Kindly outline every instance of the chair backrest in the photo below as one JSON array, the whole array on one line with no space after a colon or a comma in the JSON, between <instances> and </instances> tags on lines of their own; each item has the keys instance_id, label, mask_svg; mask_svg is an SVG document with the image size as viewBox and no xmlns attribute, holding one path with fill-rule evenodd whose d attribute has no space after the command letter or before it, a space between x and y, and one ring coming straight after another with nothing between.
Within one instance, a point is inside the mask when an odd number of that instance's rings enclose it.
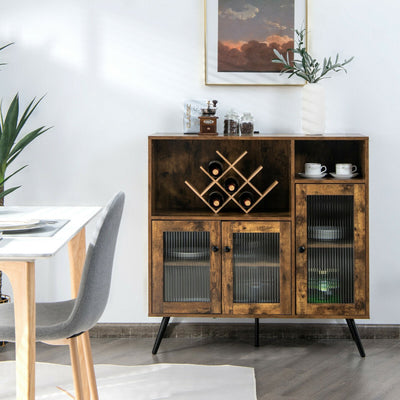
<instances>
[{"instance_id":1,"label":"chair backrest","mask_svg":"<svg viewBox=\"0 0 400 400\"><path fill-rule=\"evenodd\" d=\"M124 204L125 196L123 192L118 192L111 200L103 210L103 215L93 242L89 244L79 290L75 305L67 323L69 332L71 336L88 330L95 325L103 313L107 303L110 289L112 269L117 238Z\"/></svg>"}]
</instances>

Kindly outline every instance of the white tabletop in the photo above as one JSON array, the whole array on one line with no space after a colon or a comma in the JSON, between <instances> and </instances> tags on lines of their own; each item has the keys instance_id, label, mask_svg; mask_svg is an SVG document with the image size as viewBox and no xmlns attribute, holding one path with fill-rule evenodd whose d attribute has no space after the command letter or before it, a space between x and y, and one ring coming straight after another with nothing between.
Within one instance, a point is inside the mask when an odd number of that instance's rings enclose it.
<instances>
[{"instance_id":1,"label":"white tabletop","mask_svg":"<svg viewBox=\"0 0 400 400\"><path fill-rule=\"evenodd\" d=\"M13 220L31 220L35 219L44 220L70 220L65 225L52 236L46 237L36 237L28 231L26 233L13 236L11 235L4 235L0 242L0 260L32 260L52 256L67 243L91 220L101 211L102 207L82 207L78 206L72 207L54 207L50 206L36 207L6 207L0 208L0 221Z\"/></svg>"}]
</instances>

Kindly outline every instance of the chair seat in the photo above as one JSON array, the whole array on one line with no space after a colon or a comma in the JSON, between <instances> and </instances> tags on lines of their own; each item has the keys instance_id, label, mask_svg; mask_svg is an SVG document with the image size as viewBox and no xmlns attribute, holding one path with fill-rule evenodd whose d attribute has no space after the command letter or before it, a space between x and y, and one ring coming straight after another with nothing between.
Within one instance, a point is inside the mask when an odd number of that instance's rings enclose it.
<instances>
[{"instance_id":1,"label":"chair seat","mask_svg":"<svg viewBox=\"0 0 400 400\"><path fill-rule=\"evenodd\" d=\"M76 299L58 302L36 303L36 341L49 341L61 339L67 339L70 350L74 381L76 399L88 398L83 392L84 383L88 385L91 399L98 400L98 395L89 338L87 331L95 325L101 316L106 306L110 288L111 276L117 237L122 215L125 196L123 192L119 192L111 200L103 210L103 214L98 228L95 233L93 242L88 246L79 285L79 289ZM15 331L14 304L0 304L0 340L15 341ZM79 333L84 333L84 335L76 337ZM79 347L83 350L79 355Z\"/></svg>"},{"instance_id":2,"label":"chair seat","mask_svg":"<svg viewBox=\"0 0 400 400\"><path fill-rule=\"evenodd\" d=\"M37 341L46 340L55 340L69 337L80 332L69 332L70 327L68 323L69 316L71 315L76 299L66 301L43 303L36 303L36 337ZM13 342L15 339L14 316L14 303L6 303L4 304L0 304L0 336L2 340Z\"/></svg>"}]
</instances>

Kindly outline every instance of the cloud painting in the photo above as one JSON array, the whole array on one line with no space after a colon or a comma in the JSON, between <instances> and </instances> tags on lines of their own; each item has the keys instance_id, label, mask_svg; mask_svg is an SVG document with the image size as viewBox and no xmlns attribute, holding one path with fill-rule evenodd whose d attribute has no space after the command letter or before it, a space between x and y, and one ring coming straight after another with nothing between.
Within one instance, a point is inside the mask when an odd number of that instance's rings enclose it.
<instances>
[{"instance_id":1,"label":"cloud painting","mask_svg":"<svg viewBox=\"0 0 400 400\"><path fill-rule=\"evenodd\" d=\"M218 0L218 72L279 72L282 66L272 63L274 56L273 51L274 47L280 52L285 54L288 49L294 47L294 0Z\"/></svg>"}]
</instances>

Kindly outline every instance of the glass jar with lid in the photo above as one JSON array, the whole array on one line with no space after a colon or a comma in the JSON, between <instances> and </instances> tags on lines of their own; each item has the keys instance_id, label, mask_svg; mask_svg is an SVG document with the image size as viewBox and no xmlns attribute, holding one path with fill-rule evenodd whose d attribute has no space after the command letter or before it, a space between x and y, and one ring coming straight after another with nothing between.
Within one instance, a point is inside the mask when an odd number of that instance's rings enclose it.
<instances>
[{"instance_id":1,"label":"glass jar with lid","mask_svg":"<svg viewBox=\"0 0 400 400\"><path fill-rule=\"evenodd\" d=\"M240 127L241 135L244 136L250 136L254 134L254 119L250 112L244 112L240 120Z\"/></svg>"},{"instance_id":2,"label":"glass jar with lid","mask_svg":"<svg viewBox=\"0 0 400 400\"><path fill-rule=\"evenodd\" d=\"M231 110L225 115L224 120L224 135L227 136L239 136L239 115L233 110Z\"/></svg>"}]
</instances>

